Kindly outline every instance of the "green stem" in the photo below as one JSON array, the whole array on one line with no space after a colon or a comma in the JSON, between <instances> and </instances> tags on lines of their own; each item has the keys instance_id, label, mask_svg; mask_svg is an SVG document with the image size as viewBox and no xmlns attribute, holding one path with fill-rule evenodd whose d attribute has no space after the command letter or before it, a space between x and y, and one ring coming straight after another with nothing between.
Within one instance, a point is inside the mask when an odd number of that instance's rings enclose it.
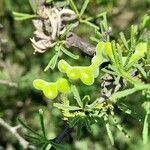
<instances>
[{"instance_id":1,"label":"green stem","mask_svg":"<svg viewBox=\"0 0 150 150\"><path fill-rule=\"evenodd\" d=\"M118 92L113 94L109 99L111 101L116 102L117 100L118 99L119 99L132 94L138 91L149 89L150 89L150 84L145 84L141 83L141 84L134 85L136 86L133 88Z\"/></svg>"}]
</instances>

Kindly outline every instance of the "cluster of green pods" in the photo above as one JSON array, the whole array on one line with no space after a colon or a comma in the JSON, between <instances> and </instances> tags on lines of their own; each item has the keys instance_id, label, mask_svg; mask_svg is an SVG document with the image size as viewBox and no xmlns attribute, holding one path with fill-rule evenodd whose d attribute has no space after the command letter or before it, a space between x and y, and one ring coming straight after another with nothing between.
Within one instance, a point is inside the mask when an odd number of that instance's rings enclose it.
<instances>
[{"instance_id":1,"label":"cluster of green pods","mask_svg":"<svg viewBox=\"0 0 150 150\"><path fill-rule=\"evenodd\" d=\"M88 85L92 85L94 82L94 78L96 78L99 73L98 70L99 72L99 67L103 62L104 58L103 60L103 51L105 51L106 45L104 42L101 42L97 45L96 50L96 54L93 58L90 66L72 66L68 64L65 60L60 60L58 64L58 67L61 72L66 73L69 79L75 80L80 79L84 84ZM107 46L110 50L110 45L107 44Z\"/></svg>"},{"instance_id":2,"label":"cluster of green pods","mask_svg":"<svg viewBox=\"0 0 150 150\"><path fill-rule=\"evenodd\" d=\"M45 96L49 99L55 99L57 96L59 91L61 93L66 93L70 91L70 86L68 80L64 79L66 78L61 78L59 79L55 82L47 82L43 80L39 79L37 79L33 81L33 85L36 89L41 90L42 90Z\"/></svg>"},{"instance_id":3,"label":"cluster of green pods","mask_svg":"<svg viewBox=\"0 0 150 150\"><path fill-rule=\"evenodd\" d=\"M58 64L58 68L62 73L66 73L69 79L75 80L80 79L83 83L87 85L91 85L94 83L94 79L99 75L99 67L101 64L109 59L110 60L113 62L115 62L114 55L113 56L112 46L110 42L99 42L96 47L96 55L92 58L91 65L89 66L72 66L69 64L64 60L60 60ZM34 87L39 90L42 90L44 94L47 98L52 99L56 98L58 94L58 92L62 93L66 93L70 91L69 81L64 78L60 78L55 82L47 82L43 80L39 79L34 80L33 83ZM141 42L136 46L135 51L131 58L130 57L129 63L136 61L143 56L147 49L147 45L145 42ZM123 57L124 60L126 60L126 57Z\"/></svg>"}]
</instances>

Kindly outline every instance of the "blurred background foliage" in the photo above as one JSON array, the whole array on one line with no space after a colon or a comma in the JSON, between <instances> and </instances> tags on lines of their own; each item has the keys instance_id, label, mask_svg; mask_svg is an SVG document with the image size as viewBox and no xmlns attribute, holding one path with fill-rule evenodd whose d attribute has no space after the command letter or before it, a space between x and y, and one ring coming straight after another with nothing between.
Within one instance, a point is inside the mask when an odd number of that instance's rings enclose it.
<instances>
[{"instance_id":1,"label":"blurred background foliage","mask_svg":"<svg viewBox=\"0 0 150 150\"><path fill-rule=\"evenodd\" d=\"M1 45L0 58L0 80L8 81L13 84L0 84L0 117L4 118L9 124L14 125L18 124L17 117L22 117L34 128L38 130L39 128L37 113L40 108L44 109L47 132L49 137L53 138L60 133L67 123L61 119L61 113L56 109L51 106L52 102L47 100L44 96L32 88L32 81L36 78L41 78L50 81L54 81L61 76L57 68L53 71L48 69L47 73L43 71L53 54L53 50L50 50L43 54L39 54L33 55L33 50L29 38L33 36L33 28L31 20L19 21L15 21L12 15L12 11L23 12L33 14L32 10L29 4L28 0L0 0L0 24L4 27L0 27L0 38L4 41ZM117 39L121 30L128 34L130 24L138 24L143 16L150 13L150 0L90 0L86 13L90 16L93 16L98 13L105 11L107 11L109 23L113 30L111 34L112 38ZM83 150L93 150L116 149L124 150L129 149L143 149L141 140L142 124L137 123L136 119L126 115L121 114L121 121L128 130L129 134L134 137L134 143L130 143L125 139L123 134L121 133L114 127L113 132L116 141L115 143L115 147L112 148L103 126L94 125L92 126L93 134L90 134L85 130L81 140L77 140L74 133L71 140L66 142L68 149ZM22 149L14 137L0 126L0 150ZM100 91L97 90L100 85L100 78L98 78L96 83L98 84L90 87L82 86L81 96L86 95L87 92L92 94L90 94L93 99L99 95ZM82 25L76 30L77 34L89 41L89 37L94 33L93 29L88 28ZM77 61L70 59L70 61L74 61L75 64L87 64L90 58L76 51L77 54L80 55L80 59ZM78 0L77 2L78 8L82 8L83 0ZM140 101L137 100L137 106ZM143 111L139 112L143 114ZM67 58L67 56L62 56Z\"/></svg>"}]
</instances>

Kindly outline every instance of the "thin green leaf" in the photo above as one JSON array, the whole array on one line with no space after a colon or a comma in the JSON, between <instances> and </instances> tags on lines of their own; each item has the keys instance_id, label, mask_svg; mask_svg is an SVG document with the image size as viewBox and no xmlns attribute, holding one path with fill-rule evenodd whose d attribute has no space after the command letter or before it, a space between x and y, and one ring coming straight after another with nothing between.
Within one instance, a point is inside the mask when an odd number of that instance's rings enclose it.
<instances>
[{"instance_id":1,"label":"thin green leaf","mask_svg":"<svg viewBox=\"0 0 150 150\"><path fill-rule=\"evenodd\" d=\"M106 126L107 133L109 138L112 145L114 145L114 141L110 127L109 123L106 123L105 127Z\"/></svg>"},{"instance_id":2,"label":"thin green leaf","mask_svg":"<svg viewBox=\"0 0 150 150\"><path fill-rule=\"evenodd\" d=\"M30 141L31 144L39 148L40 148L46 143L48 142L46 141L41 140L37 141Z\"/></svg>"},{"instance_id":3,"label":"thin green leaf","mask_svg":"<svg viewBox=\"0 0 150 150\"><path fill-rule=\"evenodd\" d=\"M147 40L146 44L147 42L147 54L146 52L147 58L147 65L150 65L150 39L148 40Z\"/></svg>"},{"instance_id":4,"label":"thin green leaf","mask_svg":"<svg viewBox=\"0 0 150 150\"><path fill-rule=\"evenodd\" d=\"M81 124L81 117L79 116L77 116L75 117L70 121L69 125L71 128L78 124L79 121Z\"/></svg>"},{"instance_id":5,"label":"thin green leaf","mask_svg":"<svg viewBox=\"0 0 150 150\"><path fill-rule=\"evenodd\" d=\"M118 59L120 66L123 66L123 62L122 57L123 59L122 54L121 48L119 44L116 44L117 47Z\"/></svg>"},{"instance_id":6,"label":"thin green leaf","mask_svg":"<svg viewBox=\"0 0 150 150\"><path fill-rule=\"evenodd\" d=\"M144 69L140 64L135 64L137 65L134 65L138 70L144 79L148 78L147 77L147 75Z\"/></svg>"},{"instance_id":7,"label":"thin green leaf","mask_svg":"<svg viewBox=\"0 0 150 150\"><path fill-rule=\"evenodd\" d=\"M147 113L144 120L143 133L142 131L143 140L143 144L146 144L148 141L148 113Z\"/></svg>"},{"instance_id":8,"label":"thin green leaf","mask_svg":"<svg viewBox=\"0 0 150 150\"><path fill-rule=\"evenodd\" d=\"M62 99L61 97L62 101L62 104L66 106L69 106L69 99L65 96L62 95ZM69 114L70 113L69 110L64 110L63 113L65 117L65 114Z\"/></svg>"},{"instance_id":9,"label":"thin green leaf","mask_svg":"<svg viewBox=\"0 0 150 150\"><path fill-rule=\"evenodd\" d=\"M123 32L121 32L120 35L120 37L124 45L129 52L129 46L127 41Z\"/></svg>"},{"instance_id":10,"label":"thin green leaf","mask_svg":"<svg viewBox=\"0 0 150 150\"><path fill-rule=\"evenodd\" d=\"M104 12L100 13L93 17L89 17L85 19L88 21L90 21L101 17L105 15L107 12Z\"/></svg>"},{"instance_id":11,"label":"thin green leaf","mask_svg":"<svg viewBox=\"0 0 150 150\"><path fill-rule=\"evenodd\" d=\"M90 96L89 95L85 95L82 100L83 106L84 109L90 100Z\"/></svg>"},{"instance_id":12,"label":"thin green leaf","mask_svg":"<svg viewBox=\"0 0 150 150\"><path fill-rule=\"evenodd\" d=\"M99 103L100 105L99 101L99 98L97 99L92 103L89 105L88 104L88 108L92 109L98 105Z\"/></svg>"},{"instance_id":13,"label":"thin green leaf","mask_svg":"<svg viewBox=\"0 0 150 150\"><path fill-rule=\"evenodd\" d=\"M115 61L115 63L119 65L120 63L118 55L115 41L112 41L112 50Z\"/></svg>"},{"instance_id":14,"label":"thin green leaf","mask_svg":"<svg viewBox=\"0 0 150 150\"><path fill-rule=\"evenodd\" d=\"M108 29L107 16L107 14L105 12L103 15L103 19L102 23L105 31L109 30Z\"/></svg>"},{"instance_id":15,"label":"thin green leaf","mask_svg":"<svg viewBox=\"0 0 150 150\"><path fill-rule=\"evenodd\" d=\"M134 46L136 41L135 37L137 34L137 28L138 30L137 25L132 25L131 28L131 35L130 40L131 44L130 42L132 48L133 44Z\"/></svg>"},{"instance_id":16,"label":"thin green leaf","mask_svg":"<svg viewBox=\"0 0 150 150\"><path fill-rule=\"evenodd\" d=\"M97 43L100 41L99 39L94 37L90 37L90 40Z\"/></svg>"},{"instance_id":17,"label":"thin green leaf","mask_svg":"<svg viewBox=\"0 0 150 150\"><path fill-rule=\"evenodd\" d=\"M18 120L21 125L32 133L40 137L43 137L38 133L36 133L38 132L34 130L23 122L19 117Z\"/></svg>"},{"instance_id":18,"label":"thin green leaf","mask_svg":"<svg viewBox=\"0 0 150 150\"><path fill-rule=\"evenodd\" d=\"M100 30L102 34L103 34L105 30L104 29L102 22L100 24ZM102 36L101 35L101 37L102 37Z\"/></svg>"},{"instance_id":19,"label":"thin green leaf","mask_svg":"<svg viewBox=\"0 0 150 150\"><path fill-rule=\"evenodd\" d=\"M125 113L132 116L133 118L139 121L141 121L142 117L141 119L140 117L136 112L132 110L132 108L127 105L123 103L119 103L118 108Z\"/></svg>"},{"instance_id":20,"label":"thin green leaf","mask_svg":"<svg viewBox=\"0 0 150 150\"><path fill-rule=\"evenodd\" d=\"M150 84L145 84L137 83L134 88L128 89L123 91L117 92L113 94L111 94L113 95L108 98L114 102L116 102L116 100L124 97L134 93L141 90L146 90L150 89Z\"/></svg>"},{"instance_id":21,"label":"thin green leaf","mask_svg":"<svg viewBox=\"0 0 150 150\"><path fill-rule=\"evenodd\" d=\"M44 70L45 71L46 71L50 68L53 70L55 67L57 63L57 62L60 52L58 51L52 58L49 62L48 64Z\"/></svg>"},{"instance_id":22,"label":"thin green leaf","mask_svg":"<svg viewBox=\"0 0 150 150\"><path fill-rule=\"evenodd\" d=\"M55 67L57 63L59 55L60 55L60 46L56 45L54 48L57 53L56 53L54 58L53 61L53 62L50 68L53 70Z\"/></svg>"},{"instance_id":23,"label":"thin green leaf","mask_svg":"<svg viewBox=\"0 0 150 150\"><path fill-rule=\"evenodd\" d=\"M91 133L91 128L89 119L86 117L84 119L86 127L86 129L89 130L87 131Z\"/></svg>"},{"instance_id":24,"label":"thin green leaf","mask_svg":"<svg viewBox=\"0 0 150 150\"><path fill-rule=\"evenodd\" d=\"M148 122L148 118L150 114L150 102L146 102L148 103L145 103L144 107L146 111L146 115L144 121L143 130L142 134L143 140L143 144L147 144L148 142L148 129L149 131Z\"/></svg>"},{"instance_id":25,"label":"thin green leaf","mask_svg":"<svg viewBox=\"0 0 150 150\"><path fill-rule=\"evenodd\" d=\"M44 123L43 110L41 108L39 111L39 115L41 127L44 138L47 139L46 136L45 128Z\"/></svg>"},{"instance_id":26,"label":"thin green leaf","mask_svg":"<svg viewBox=\"0 0 150 150\"><path fill-rule=\"evenodd\" d=\"M106 73L111 74L116 76L118 74L115 72L111 71L104 68L100 70Z\"/></svg>"},{"instance_id":27,"label":"thin green leaf","mask_svg":"<svg viewBox=\"0 0 150 150\"><path fill-rule=\"evenodd\" d=\"M53 64L55 59L56 59L56 53L49 62L45 69L43 70L46 71L50 68L51 68L52 64Z\"/></svg>"},{"instance_id":28,"label":"thin green leaf","mask_svg":"<svg viewBox=\"0 0 150 150\"><path fill-rule=\"evenodd\" d=\"M77 16L79 16L79 12L73 0L69 0L70 7L74 10Z\"/></svg>"},{"instance_id":29,"label":"thin green leaf","mask_svg":"<svg viewBox=\"0 0 150 150\"><path fill-rule=\"evenodd\" d=\"M79 59L79 56L72 53L62 46L61 45L61 49L63 52L64 53L70 57L74 59Z\"/></svg>"},{"instance_id":30,"label":"thin green leaf","mask_svg":"<svg viewBox=\"0 0 150 150\"><path fill-rule=\"evenodd\" d=\"M86 20L82 20L79 22L86 24L91 27L95 29L99 30L99 27L96 25Z\"/></svg>"},{"instance_id":31,"label":"thin green leaf","mask_svg":"<svg viewBox=\"0 0 150 150\"><path fill-rule=\"evenodd\" d=\"M101 37L102 35L99 30L96 30L95 28L95 32L96 36Z\"/></svg>"},{"instance_id":32,"label":"thin green leaf","mask_svg":"<svg viewBox=\"0 0 150 150\"><path fill-rule=\"evenodd\" d=\"M29 140L29 141L33 141L37 142L41 140L41 137L39 137L28 135L26 133L25 138Z\"/></svg>"},{"instance_id":33,"label":"thin green leaf","mask_svg":"<svg viewBox=\"0 0 150 150\"><path fill-rule=\"evenodd\" d=\"M54 103L53 106L59 108L57 109L66 110L74 111L81 110L81 108L76 106L68 106L58 103Z\"/></svg>"},{"instance_id":34,"label":"thin green leaf","mask_svg":"<svg viewBox=\"0 0 150 150\"><path fill-rule=\"evenodd\" d=\"M13 18L17 21L20 21L29 19L36 18L33 16L29 16L25 17L17 17Z\"/></svg>"},{"instance_id":35,"label":"thin green leaf","mask_svg":"<svg viewBox=\"0 0 150 150\"><path fill-rule=\"evenodd\" d=\"M74 97L76 100L78 104L81 108L83 107L83 103L82 102L78 91L76 87L76 86L73 85L72 88L72 90Z\"/></svg>"},{"instance_id":36,"label":"thin green leaf","mask_svg":"<svg viewBox=\"0 0 150 150\"><path fill-rule=\"evenodd\" d=\"M22 20L31 19L37 17L37 15L35 14L28 14L24 13L12 12L13 15L15 20Z\"/></svg>"},{"instance_id":37,"label":"thin green leaf","mask_svg":"<svg viewBox=\"0 0 150 150\"><path fill-rule=\"evenodd\" d=\"M109 122L108 121L108 117L107 119L105 115L104 119L105 121L105 125L107 132L108 136L112 145L114 145L114 139L111 131Z\"/></svg>"},{"instance_id":38,"label":"thin green leaf","mask_svg":"<svg viewBox=\"0 0 150 150\"><path fill-rule=\"evenodd\" d=\"M27 16L23 17L15 17L14 19L18 21L29 19L31 19ZM31 18L32 18L32 17L31 16Z\"/></svg>"},{"instance_id":39,"label":"thin green leaf","mask_svg":"<svg viewBox=\"0 0 150 150\"><path fill-rule=\"evenodd\" d=\"M125 137L128 137L126 138L130 139L130 137L124 128L118 123L116 123L116 127L120 130L119 131L123 133Z\"/></svg>"},{"instance_id":40,"label":"thin green leaf","mask_svg":"<svg viewBox=\"0 0 150 150\"><path fill-rule=\"evenodd\" d=\"M132 57L135 50L135 45L136 47L135 43L136 45L136 38L135 37L137 33L137 26L133 26L132 24L131 28L131 32L130 43L130 49L129 47L127 58L125 62L125 66L127 69L127 66L131 57Z\"/></svg>"},{"instance_id":41,"label":"thin green leaf","mask_svg":"<svg viewBox=\"0 0 150 150\"><path fill-rule=\"evenodd\" d=\"M143 18L142 25L143 30L144 28L148 28L149 30L150 26L150 15L146 14L145 14Z\"/></svg>"},{"instance_id":42,"label":"thin green leaf","mask_svg":"<svg viewBox=\"0 0 150 150\"><path fill-rule=\"evenodd\" d=\"M81 10L79 16L79 18L82 16L85 10L86 9L89 2L89 0L85 0Z\"/></svg>"},{"instance_id":43,"label":"thin green leaf","mask_svg":"<svg viewBox=\"0 0 150 150\"><path fill-rule=\"evenodd\" d=\"M115 116L113 111L111 111L111 115L114 123L117 128L118 128L120 132L122 132L125 136L126 137L129 139L130 139L130 137L126 131L121 125L122 124L118 124L120 123L118 122L116 117Z\"/></svg>"},{"instance_id":44,"label":"thin green leaf","mask_svg":"<svg viewBox=\"0 0 150 150\"><path fill-rule=\"evenodd\" d=\"M122 98L131 94L135 93L137 90L136 88L131 88L133 89L129 89L118 92L113 94L109 99L113 101L114 102L118 101L116 100Z\"/></svg>"},{"instance_id":45,"label":"thin green leaf","mask_svg":"<svg viewBox=\"0 0 150 150\"><path fill-rule=\"evenodd\" d=\"M144 57L144 56L147 51L147 43L145 42L141 42L137 44L135 48L134 52L130 58L128 64L133 63L131 62L136 62L143 57Z\"/></svg>"},{"instance_id":46,"label":"thin green leaf","mask_svg":"<svg viewBox=\"0 0 150 150\"><path fill-rule=\"evenodd\" d=\"M83 124L82 121L80 121L77 126L77 132L76 136L77 134L77 139L80 140L82 133Z\"/></svg>"},{"instance_id":47,"label":"thin green leaf","mask_svg":"<svg viewBox=\"0 0 150 150\"><path fill-rule=\"evenodd\" d=\"M37 138L33 136L27 135L25 135L25 138L31 143L29 144L35 145L39 145L44 143L46 142L48 141L46 141L41 137Z\"/></svg>"},{"instance_id":48,"label":"thin green leaf","mask_svg":"<svg viewBox=\"0 0 150 150\"><path fill-rule=\"evenodd\" d=\"M43 143L43 144L40 149L41 150L46 150L47 147L49 143Z\"/></svg>"},{"instance_id":49,"label":"thin green leaf","mask_svg":"<svg viewBox=\"0 0 150 150\"><path fill-rule=\"evenodd\" d=\"M72 30L73 26L73 24L69 24L67 25L66 25L64 33L61 35L61 39L63 39L68 33L69 32Z\"/></svg>"}]
</instances>

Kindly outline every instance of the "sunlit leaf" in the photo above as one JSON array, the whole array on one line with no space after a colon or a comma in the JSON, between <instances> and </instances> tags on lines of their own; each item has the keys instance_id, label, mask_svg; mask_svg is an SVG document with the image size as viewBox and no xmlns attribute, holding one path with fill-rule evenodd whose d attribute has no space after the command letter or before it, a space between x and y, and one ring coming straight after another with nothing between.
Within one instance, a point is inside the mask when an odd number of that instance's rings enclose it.
<instances>
[{"instance_id":1,"label":"sunlit leaf","mask_svg":"<svg viewBox=\"0 0 150 150\"><path fill-rule=\"evenodd\" d=\"M144 56L144 52L145 54L147 50L147 43L146 42L142 42L140 43L136 46L134 54L132 55L129 61L129 63L130 63L134 62L138 60Z\"/></svg>"}]
</instances>

